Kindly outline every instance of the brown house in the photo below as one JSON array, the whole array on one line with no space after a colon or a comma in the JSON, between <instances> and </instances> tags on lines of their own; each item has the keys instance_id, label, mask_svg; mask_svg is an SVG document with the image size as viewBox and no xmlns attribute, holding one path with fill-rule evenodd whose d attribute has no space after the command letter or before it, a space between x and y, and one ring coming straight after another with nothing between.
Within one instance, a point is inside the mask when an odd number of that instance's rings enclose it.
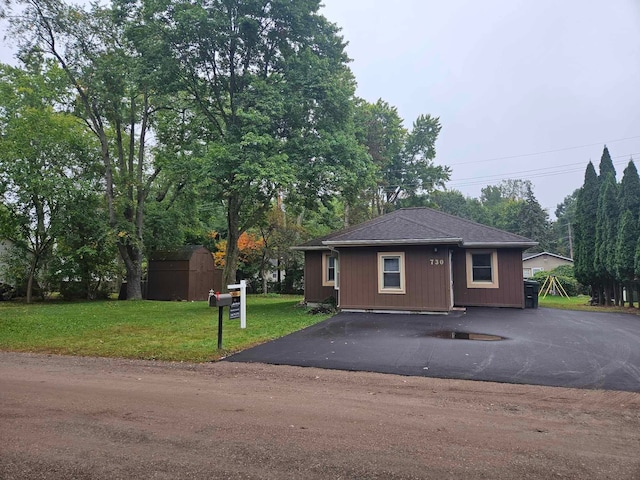
<instances>
[{"instance_id":1,"label":"brown house","mask_svg":"<svg viewBox=\"0 0 640 480\"><path fill-rule=\"evenodd\" d=\"M333 296L341 310L368 311L448 312L455 307L478 306L491 306L524 308L525 302L522 275L522 251L538 244L526 238L428 208L410 208L399 210L321 238L314 239L296 248L305 252L305 300L309 303L320 303Z\"/></svg>"},{"instance_id":2,"label":"brown house","mask_svg":"<svg viewBox=\"0 0 640 480\"><path fill-rule=\"evenodd\" d=\"M148 300L178 300L199 301L208 299L209 290L221 291L221 270L215 269L213 257L210 251L202 245L189 245L175 250L167 251L156 251L149 260L147 296Z\"/></svg>"}]
</instances>

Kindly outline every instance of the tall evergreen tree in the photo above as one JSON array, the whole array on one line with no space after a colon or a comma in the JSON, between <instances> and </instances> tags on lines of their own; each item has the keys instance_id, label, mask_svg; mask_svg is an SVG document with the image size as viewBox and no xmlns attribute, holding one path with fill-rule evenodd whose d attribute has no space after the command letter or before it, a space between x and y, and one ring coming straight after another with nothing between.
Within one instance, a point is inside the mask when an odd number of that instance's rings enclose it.
<instances>
[{"instance_id":1,"label":"tall evergreen tree","mask_svg":"<svg viewBox=\"0 0 640 480\"><path fill-rule=\"evenodd\" d=\"M605 288L605 304L610 305L612 297L614 299L615 258L616 232L617 232L619 209L618 210L617 186L613 173L607 172L601 182L599 192L596 225L596 232L594 266L596 277L601 281Z\"/></svg>"},{"instance_id":2,"label":"tall evergreen tree","mask_svg":"<svg viewBox=\"0 0 640 480\"><path fill-rule=\"evenodd\" d=\"M633 294L635 271L635 255L636 245L640 236L640 229L638 225L638 213L640 209L640 179L634 163L631 159L624 172L619 191L619 203L621 218L617 236L615 259L616 278L627 288L629 307L633 306Z\"/></svg>"},{"instance_id":3,"label":"tall evergreen tree","mask_svg":"<svg viewBox=\"0 0 640 480\"><path fill-rule=\"evenodd\" d=\"M631 159L628 164L623 173L623 177L620 184L619 201L620 210L622 213L627 210L635 213L640 212L640 178L638 175L637 169L632 159Z\"/></svg>"},{"instance_id":4,"label":"tall evergreen tree","mask_svg":"<svg viewBox=\"0 0 640 480\"><path fill-rule=\"evenodd\" d=\"M535 196L530 182L526 182L525 186L524 197L518 217L521 225L520 229L518 233L526 237L534 240L540 243L540 248L546 250L548 245L549 235L549 227L548 214L540 205Z\"/></svg>"},{"instance_id":5,"label":"tall evergreen tree","mask_svg":"<svg viewBox=\"0 0 640 480\"><path fill-rule=\"evenodd\" d=\"M574 236L575 240L574 245L575 256L574 261L574 267L576 278L581 284L595 286L596 280L594 267L595 247L595 242L594 227L596 224L598 200L598 178L592 162L589 162L586 169L584 182L578 194L575 217L576 217Z\"/></svg>"},{"instance_id":6,"label":"tall evergreen tree","mask_svg":"<svg viewBox=\"0 0 640 480\"><path fill-rule=\"evenodd\" d=\"M612 173L615 180L616 174L615 168L614 166L608 149L605 144L603 151L600 162L599 167L599 176L601 183L608 173Z\"/></svg>"},{"instance_id":7,"label":"tall evergreen tree","mask_svg":"<svg viewBox=\"0 0 640 480\"><path fill-rule=\"evenodd\" d=\"M633 306L634 269L636 245L638 238L638 225L636 215L627 209L622 216L617 236L615 256L615 260L616 278L627 288L629 307Z\"/></svg>"}]
</instances>

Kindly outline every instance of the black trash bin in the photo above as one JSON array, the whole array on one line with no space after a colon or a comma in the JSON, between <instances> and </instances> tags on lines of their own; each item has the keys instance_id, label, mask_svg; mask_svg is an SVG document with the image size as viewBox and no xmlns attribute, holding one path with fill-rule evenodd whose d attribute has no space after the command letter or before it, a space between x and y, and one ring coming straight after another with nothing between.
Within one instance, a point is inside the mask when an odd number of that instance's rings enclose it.
<instances>
[{"instance_id":1,"label":"black trash bin","mask_svg":"<svg viewBox=\"0 0 640 480\"><path fill-rule=\"evenodd\" d=\"M526 308L538 308L539 283L533 280L524 280L525 307Z\"/></svg>"}]
</instances>

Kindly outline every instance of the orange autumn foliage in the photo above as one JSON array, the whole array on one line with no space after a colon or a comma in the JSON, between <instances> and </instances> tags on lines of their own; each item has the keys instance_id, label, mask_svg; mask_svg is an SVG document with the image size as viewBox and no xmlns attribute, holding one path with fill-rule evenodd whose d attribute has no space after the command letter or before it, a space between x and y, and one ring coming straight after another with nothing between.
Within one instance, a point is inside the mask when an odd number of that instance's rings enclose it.
<instances>
[{"instance_id":1,"label":"orange autumn foliage","mask_svg":"<svg viewBox=\"0 0 640 480\"><path fill-rule=\"evenodd\" d=\"M264 247L264 240L246 232L243 232L238 240L239 260L242 263L249 263L258 259L259 258ZM227 244L227 240L221 240L216 245L217 251L213 255L216 267L221 268L225 266L225 259Z\"/></svg>"}]
</instances>

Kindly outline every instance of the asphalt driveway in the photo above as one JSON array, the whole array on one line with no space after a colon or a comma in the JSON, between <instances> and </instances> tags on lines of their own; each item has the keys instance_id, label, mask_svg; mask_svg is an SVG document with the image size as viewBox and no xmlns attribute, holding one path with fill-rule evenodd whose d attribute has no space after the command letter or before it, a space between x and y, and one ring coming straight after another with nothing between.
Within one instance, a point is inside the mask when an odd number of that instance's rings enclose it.
<instances>
[{"instance_id":1,"label":"asphalt driveway","mask_svg":"<svg viewBox=\"0 0 640 480\"><path fill-rule=\"evenodd\" d=\"M525 309L470 308L467 312L448 315L421 315L341 313L330 319L287 336L228 357L226 361L263 363L446 378L640 392L640 317L634 315L569 311L549 309Z\"/></svg>"}]
</instances>

